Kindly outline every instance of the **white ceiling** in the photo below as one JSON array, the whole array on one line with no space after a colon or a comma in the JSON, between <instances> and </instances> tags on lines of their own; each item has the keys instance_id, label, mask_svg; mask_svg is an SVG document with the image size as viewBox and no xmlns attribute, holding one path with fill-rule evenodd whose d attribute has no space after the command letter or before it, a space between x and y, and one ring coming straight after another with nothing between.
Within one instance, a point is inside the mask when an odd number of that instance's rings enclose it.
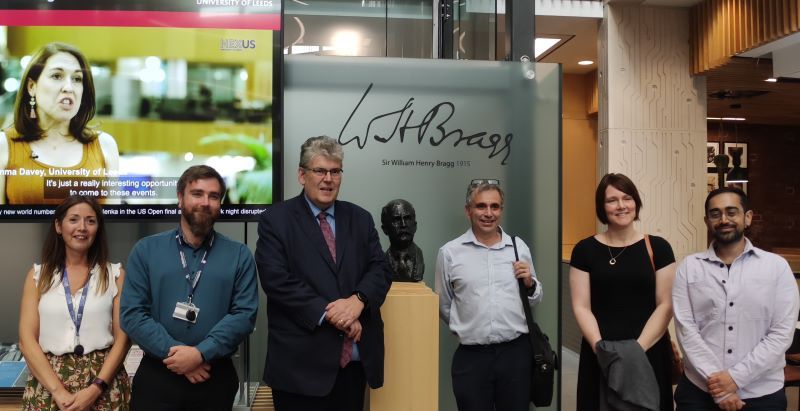
<instances>
[{"instance_id":1,"label":"white ceiling","mask_svg":"<svg viewBox=\"0 0 800 411\"><path fill-rule=\"evenodd\" d=\"M644 0L641 5L650 6L656 6L679 7L690 7L702 2L704 0Z\"/></svg>"},{"instance_id":2,"label":"white ceiling","mask_svg":"<svg viewBox=\"0 0 800 411\"><path fill-rule=\"evenodd\" d=\"M569 74L585 74L597 68L597 36L600 19L577 17L536 16L535 29L537 37L547 37L547 35L565 36L569 39L539 61L547 63L561 63L563 72ZM591 60L596 63L590 66L580 66L576 63L582 60Z\"/></svg>"},{"instance_id":3,"label":"white ceiling","mask_svg":"<svg viewBox=\"0 0 800 411\"><path fill-rule=\"evenodd\" d=\"M569 74L585 74L597 68L598 30L601 20L597 18L583 17L548 16L536 15L535 30L538 37L553 35L570 39L539 61L544 62L562 64L563 72ZM647 6L670 7L691 7L705 0L608 0L608 3L617 4L627 4ZM591 66L580 66L576 63L581 60L591 60L596 63Z\"/></svg>"},{"instance_id":4,"label":"white ceiling","mask_svg":"<svg viewBox=\"0 0 800 411\"><path fill-rule=\"evenodd\" d=\"M739 54L738 56L743 57L757 58L762 57L769 57L769 54L781 49L800 43L800 33L794 33L756 48L747 51Z\"/></svg>"},{"instance_id":5,"label":"white ceiling","mask_svg":"<svg viewBox=\"0 0 800 411\"><path fill-rule=\"evenodd\" d=\"M677 7L688 7L693 6L704 1L705 0L608 0L608 3L615 4L631 4L647 6Z\"/></svg>"}]
</instances>

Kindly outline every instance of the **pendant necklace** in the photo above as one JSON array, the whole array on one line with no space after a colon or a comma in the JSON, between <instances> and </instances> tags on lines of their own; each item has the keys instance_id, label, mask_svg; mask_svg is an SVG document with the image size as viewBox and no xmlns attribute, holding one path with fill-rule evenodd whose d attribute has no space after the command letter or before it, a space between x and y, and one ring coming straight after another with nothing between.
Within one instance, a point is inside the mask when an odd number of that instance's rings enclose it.
<instances>
[{"instance_id":1,"label":"pendant necklace","mask_svg":"<svg viewBox=\"0 0 800 411\"><path fill-rule=\"evenodd\" d=\"M610 258L609 263L612 266L616 265L617 259L628 247L629 246L625 246L616 256L613 255L611 251L610 246L607 246L609 253Z\"/></svg>"}]
</instances>

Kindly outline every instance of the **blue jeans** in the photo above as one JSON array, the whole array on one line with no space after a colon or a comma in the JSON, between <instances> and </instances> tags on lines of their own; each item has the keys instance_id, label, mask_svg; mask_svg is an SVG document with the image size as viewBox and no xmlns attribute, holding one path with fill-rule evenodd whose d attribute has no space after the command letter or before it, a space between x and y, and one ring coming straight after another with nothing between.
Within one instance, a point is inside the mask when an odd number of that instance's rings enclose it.
<instances>
[{"instance_id":1,"label":"blue jeans","mask_svg":"<svg viewBox=\"0 0 800 411\"><path fill-rule=\"evenodd\" d=\"M718 411L719 408L710 394L697 387L683 375L676 388L674 397L676 405L676 411ZM787 402L784 389L782 388L775 392L761 397L742 399L745 405L742 410L775 411L785 411L787 406Z\"/></svg>"}]
</instances>

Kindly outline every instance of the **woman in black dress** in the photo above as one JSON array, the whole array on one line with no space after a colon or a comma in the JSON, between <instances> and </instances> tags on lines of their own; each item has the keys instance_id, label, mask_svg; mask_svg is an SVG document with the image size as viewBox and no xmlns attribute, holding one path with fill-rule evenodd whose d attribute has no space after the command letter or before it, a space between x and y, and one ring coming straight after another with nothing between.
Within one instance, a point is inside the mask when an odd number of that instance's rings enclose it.
<instances>
[{"instance_id":1,"label":"woman in black dress","mask_svg":"<svg viewBox=\"0 0 800 411\"><path fill-rule=\"evenodd\" d=\"M654 372L659 386L660 410L672 410L671 369L671 344L665 333L672 316L671 291L675 270L675 258L669 243L661 237L649 236L653 254L653 264L650 259L644 235L634 228L642 203L635 185L629 178L621 174L610 173L601 178L595 197L597 218L607 226L607 231L580 241L573 250L569 277L574 315L583 336L579 365L577 393L577 411L600 410L600 388L605 384L595 353L595 346L599 340L636 340L646 353Z\"/></svg>"}]
</instances>

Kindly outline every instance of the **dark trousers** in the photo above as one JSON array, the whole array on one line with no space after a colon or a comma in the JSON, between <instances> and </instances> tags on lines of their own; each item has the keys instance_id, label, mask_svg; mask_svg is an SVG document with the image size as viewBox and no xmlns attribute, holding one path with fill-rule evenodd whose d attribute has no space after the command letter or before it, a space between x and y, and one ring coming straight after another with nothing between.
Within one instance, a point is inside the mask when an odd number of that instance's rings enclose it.
<instances>
[{"instance_id":1,"label":"dark trousers","mask_svg":"<svg viewBox=\"0 0 800 411\"><path fill-rule=\"evenodd\" d=\"M273 389L273 398L276 411L363 411L366 385L366 378L361 361L352 361L344 368L340 368L332 390L327 396L317 397L304 395Z\"/></svg>"},{"instance_id":2,"label":"dark trousers","mask_svg":"<svg viewBox=\"0 0 800 411\"><path fill-rule=\"evenodd\" d=\"M676 388L674 397L676 405L676 411L718 411L719 407L715 403L712 396L689 381L684 374L681 378ZM784 389L782 388L775 392L761 397L742 399L745 404L742 410L775 411L785 411L787 406L787 401Z\"/></svg>"},{"instance_id":3,"label":"dark trousers","mask_svg":"<svg viewBox=\"0 0 800 411\"><path fill-rule=\"evenodd\" d=\"M216 360L211 362L210 378L204 382L195 384L191 383L185 376L172 373L159 359L145 355L134 377L133 382L131 401L131 411L214 411L231 410L238 387L238 376L231 360L227 359Z\"/></svg>"},{"instance_id":4,"label":"dark trousers","mask_svg":"<svg viewBox=\"0 0 800 411\"><path fill-rule=\"evenodd\" d=\"M488 345L460 345L454 355L452 365L452 384L459 411L529 411L529 391L532 355L528 335L524 334L513 341Z\"/></svg>"}]
</instances>

